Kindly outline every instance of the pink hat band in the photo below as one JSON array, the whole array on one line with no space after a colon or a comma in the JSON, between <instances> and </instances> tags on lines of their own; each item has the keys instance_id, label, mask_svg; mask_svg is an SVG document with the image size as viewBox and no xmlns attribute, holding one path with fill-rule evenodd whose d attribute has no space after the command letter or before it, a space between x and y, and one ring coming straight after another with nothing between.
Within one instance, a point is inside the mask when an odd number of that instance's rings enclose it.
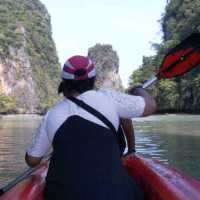
<instances>
[{"instance_id":1,"label":"pink hat band","mask_svg":"<svg viewBox=\"0 0 200 200\"><path fill-rule=\"evenodd\" d=\"M79 80L83 80L97 76L96 75L96 71L94 65L91 60L87 57L77 55L70 58L66 61L63 67L62 73L61 77L64 79Z\"/></svg>"}]
</instances>

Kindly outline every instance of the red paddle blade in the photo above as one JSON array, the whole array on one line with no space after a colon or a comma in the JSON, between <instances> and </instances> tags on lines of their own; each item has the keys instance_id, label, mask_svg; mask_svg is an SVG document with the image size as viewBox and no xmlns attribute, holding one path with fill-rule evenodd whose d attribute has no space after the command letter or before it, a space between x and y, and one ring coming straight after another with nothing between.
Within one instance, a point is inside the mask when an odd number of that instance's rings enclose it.
<instances>
[{"instance_id":1,"label":"red paddle blade","mask_svg":"<svg viewBox=\"0 0 200 200\"><path fill-rule=\"evenodd\" d=\"M200 64L200 34L198 33L193 33L174 48L171 50L169 52L165 57L156 76L157 76L158 79L166 78L170 78L174 77L179 76L189 71L195 67L196 66Z\"/></svg>"}]
</instances>

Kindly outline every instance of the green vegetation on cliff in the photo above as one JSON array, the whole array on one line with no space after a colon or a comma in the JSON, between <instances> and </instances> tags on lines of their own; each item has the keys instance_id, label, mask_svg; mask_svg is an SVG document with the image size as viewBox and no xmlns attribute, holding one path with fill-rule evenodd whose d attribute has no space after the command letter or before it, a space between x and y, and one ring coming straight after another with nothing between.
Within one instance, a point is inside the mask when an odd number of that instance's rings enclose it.
<instances>
[{"instance_id":1,"label":"green vegetation on cliff","mask_svg":"<svg viewBox=\"0 0 200 200\"><path fill-rule=\"evenodd\" d=\"M148 78L152 73L154 75L161 63L162 59L167 52L176 45L182 40L194 32L200 32L200 22L199 18L200 14L200 0L172 0L167 3L163 16L161 20L161 24L163 33L163 42L160 44L155 44L153 45L157 52L155 56L147 57L143 57L143 62L139 69L133 72L130 78L131 84L136 84L141 83ZM200 66L189 73L181 77L168 80L161 81L155 86L151 89L154 94L156 98L158 103L158 107L160 111L169 111L180 112L184 111L191 112L200 112Z\"/></svg>"},{"instance_id":2,"label":"green vegetation on cliff","mask_svg":"<svg viewBox=\"0 0 200 200\"><path fill-rule=\"evenodd\" d=\"M88 55L94 63L96 68L97 73L96 82L96 88L99 88L106 84L110 86L110 88L120 90L122 89L122 85L121 80L118 73L119 69L119 58L116 51L114 50L113 49L112 45L106 44L96 44L96 45L88 49Z\"/></svg>"},{"instance_id":3,"label":"green vegetation on cliff","mask_svg":"<svg viewBox=\"0 0 200 200\"><path fill-rule=\"evenodd\" d=\"M52 33L49 14L43 4L38 0L0 0L0 7L0 60L9 70L9 61L15 65L19 61L20 65L24 64L20 60L28 61L17 71L15 66L15 75L13 75L16 83L23 79L28 83L29 81L27 76L31 76L31 80L33 80L32 88L24 88L21 94L28 95L33 90L32 98L35 94L38 100L34 102L33 109L42 112L54 103L57 99L57 87L60 76L60 67L56 51L55 45L52 39ZM27 105L32 103L24 102L18 96L17 92L12 92L8 95L17 100L16 106L23 109L25 112L29 112L28 106L23 105ZM8 81L5 76L4 82ZM31 66L24 66L29 65Z\"/></svg>"},{"instance_id":4,"label":"green vegetation on cliff","mask_svg":"<svg viewBox=\"0 0 200 200\"><path fill-rule=\"evenodd\" d=\"M1 113L9 113L14 111L16 104L15 100L11 97L2 95L0 95L0 109Z\"/></svg>"}]
</instances>

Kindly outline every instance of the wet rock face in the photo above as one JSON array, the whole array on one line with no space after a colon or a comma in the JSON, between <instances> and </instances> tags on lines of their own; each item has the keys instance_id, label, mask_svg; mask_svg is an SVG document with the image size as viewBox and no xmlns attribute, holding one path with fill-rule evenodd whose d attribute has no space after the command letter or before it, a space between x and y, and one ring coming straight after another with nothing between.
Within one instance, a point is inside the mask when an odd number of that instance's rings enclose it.
<instances>
[{"instance_id":1,"label":"wet rock face","mask_svg":"<svg viewBox=\"0 0 200 200\"><path fill-rule=\"evenodd\" d=\"M94 63L96 67L97 72L96 85L97 88L108 88L120 90L122 89L122 84L120 76L118 72L119 70L119 58L116 52L117 51L114 51L111 45L105 45L97 44L93 47L89 48L88 55L92 60Z\"/></svg>"},{"instance_id":2,"label":"wet rock face","mask_svg":"<svg viewBox=\"0 0 200 200\"><path fill-rule=\"evenodd\" d=\"M39 105L39 100L36 94L35 88L35 84L33 78L31 67L30 58L26 51L26 46L22 46L21 48L17 49L10 46L10 57L5 59L3 60L5 61L0 60L0 86L1 94L2 94L13 97L14 100L15 98L16 104L16 108L15 110L20 113L35 113L37 109L36 110L38 103Z\"/></svg>"}]
</instances>

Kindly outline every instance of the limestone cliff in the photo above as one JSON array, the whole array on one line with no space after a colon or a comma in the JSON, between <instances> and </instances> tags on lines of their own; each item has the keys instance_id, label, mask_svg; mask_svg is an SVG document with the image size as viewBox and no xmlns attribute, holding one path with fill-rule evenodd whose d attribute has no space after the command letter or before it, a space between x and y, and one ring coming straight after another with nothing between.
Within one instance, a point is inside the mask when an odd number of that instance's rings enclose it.
<instances>
[{"instance_id":1,"label":"limestone cliff","mask_svg":"<svg viewBox=\"0 0 200 200\"><path fill-rule=\"evenodd\" d=\"M0 113L39 113L43 112L57 100L57 88L60 77L60 66L57 55L55 45L52 39L52 34L50 17L44 5L38 0L0 0L0 24L1 28L0 33ZM119 65L119 59L117 53L113 50L111 45L104 45L98 44L89 49L89 56L93 60L97 67L97 87L111 88L116 89L122 89L122 85L120 77L118 73Z\"/></svg>"},{"instance_id":2,"label":"limestone cliff","mask_svg":"<svg viewBox=\"0 0 200 200\"><path fill-rule=\"evenodd\" d=\"M97 72L96 87L99 88L107 88L119 90L122 90L122 82L119 73L118 74L119 68L119 58L116 52L117 51L114 51L111 45L106 44L102 45L100 44L96 44L95 46L90 48L88 52L88 55L96 65Z\"/></svg>"},{"instance_id":3,"label":"limestone cliff","mask_svg":"<svg viewBox=\"0 0 200 200\"><path fill-rule=\"evenodd\" d=\"M0 33L0 112L34 113L43 111L52 104L53 104L56 99L56 89L59 81L60 69L54 43L52 39L50 17L45 7L37 0L0 0L0 24L1 28ZM11 98L14 103L11 110L6 110L4 105L1 100L5 97Z\"/></svg>"}]
</instances>

